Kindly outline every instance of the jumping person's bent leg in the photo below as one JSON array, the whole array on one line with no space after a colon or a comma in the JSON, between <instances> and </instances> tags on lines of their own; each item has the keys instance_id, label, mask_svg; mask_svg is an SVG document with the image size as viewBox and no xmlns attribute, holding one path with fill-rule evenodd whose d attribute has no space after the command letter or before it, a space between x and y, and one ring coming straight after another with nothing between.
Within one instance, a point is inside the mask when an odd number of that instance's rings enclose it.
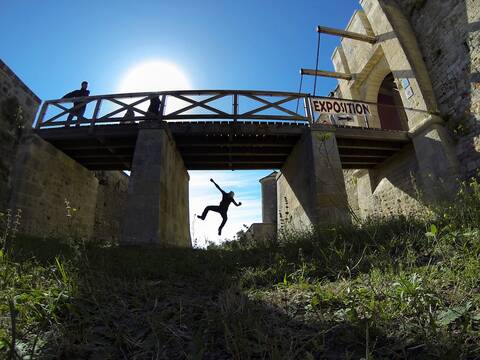
<instances>
[{"instance_id":1,"label":"jumping person's bent leg","mask_svg":"<svg viewBox=\"0 0 480 360\"><path fill-rule=\"evenodd\" d=\"M196 216L200 219L204 220L208 212L211 211L219 212L219 207L217 206L207 206L204 210L201 216Z\"/></svg>"},{"instance_id":2,"label":"jumping person's bent leg","mask_svg":"<svg viewBox=\"0 0 480 360\"><path fill-rule=\"evenodd\" d=\"M228 218L227 217L227 213L225 212L220 212L221 215L223 220L222 221L221 225L219 227L218 231L218 235L221 235L222 230Z\"/></svg>"}]
</instances>

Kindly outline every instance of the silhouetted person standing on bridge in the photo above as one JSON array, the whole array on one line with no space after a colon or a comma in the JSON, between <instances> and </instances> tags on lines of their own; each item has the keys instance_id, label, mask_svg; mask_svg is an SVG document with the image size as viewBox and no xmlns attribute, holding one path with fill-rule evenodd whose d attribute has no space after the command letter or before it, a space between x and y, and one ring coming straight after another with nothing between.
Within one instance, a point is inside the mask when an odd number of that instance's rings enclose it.
<instances>
[{"instance_id":1,"label":"silhouetted person standing on bridge","mask_svg":"<svg viewBox=\"0 0 480 360\"><path fill-rule=\"evenodd\" d=\"M210 180L217 188L217 189L221 191L222 195L222 200L218 206L207 206L204 210L201 216L196 216L203 221L206 217L208 212L211 211L218 212L222 217L222 222L218 229L218 235L221 235L222 230L227 220L227 213L230 203L234 203L236 206L240 206L242 204L241 202L237 203L234 199L234 192L232 191L228 192L228 193L221 189L218 184L216 184L214 180L210 178Z\"/></svg>"},{"instance_id":2,"label":"silhouetted person standing on bridge","mask_svg":"<svg viewBox=\"0 0 480 360\"><path fill-rule=\"evenodd\" d=\"M66 123L66 127L70 126L70 124L74 116L78 117L77 118L77 126L80 126L81 121L83 120L83 115L87 105L83 102L77 102L73 101L73 107L70 111ZM70 92L64 95L62 98L73 98L89 96L90 92L87 88L88 88L88 82L84 80L81 84L81 89Z\"/></svg>"},{"instance_id":3,"label":"silhouetted person standing on bridge","mask_svg":"<svg viewBox=\"0 0 480 360\"><path fill-rule=\"evenodd\" d=\"M159 96L157 96L150 99L150 104L148 108L147 112L152 113L156 115L158 115L160 111L161 100L160 100Z\"/></svg>"}]
</instances>

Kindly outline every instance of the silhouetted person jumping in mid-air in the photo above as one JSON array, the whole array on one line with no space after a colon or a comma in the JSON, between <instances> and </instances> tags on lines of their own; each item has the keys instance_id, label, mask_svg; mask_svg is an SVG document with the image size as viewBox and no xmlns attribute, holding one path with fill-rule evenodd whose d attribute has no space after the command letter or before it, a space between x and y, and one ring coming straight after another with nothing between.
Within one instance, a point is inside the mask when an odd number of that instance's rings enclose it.
<instances>
[{"instance_id":1,"label":"silhouetted person jumping in mid-air","mask_svg":"<svg viewBox=\"0 0 480 360\"><path fill-rule=\"evenodd\" d=\"M242 204L241 202L237 203L234 199L234 191L227 192L223 191L219 186L213 179L209 179L217 188L217 189L221 191L222 195L222 200L218 206L207 206L204 210L201 216L196 216L203 221L206 217L206 216L209 211L214 211L219 213L222 217L222 222L218 229L218 235L221 235L222 230L227 220L227 211L230 203L234 203L236 206L240 206Z\"/></svg>"},{"instance_id":2,"label":"silhouetted person jumping in mid-air","mask_svg":"<svg viewBox=\"0 0 480 360\"><path fill-rule=\"evenodd\" d=\"M83 102L73 102L73 107L70 111L66 123L66 127L70 126L70 124L74 116L78 117L77 118L77 126L79 126L84 117L83 116L86 106ZM88 88L88 82L84 80L81 84L81 89L70 92L64 95L62 98L71 98L84 97L89 96L90 92L87 88ZM83 103L85 105L78 106Z\"/></svg>"}]
</instances>

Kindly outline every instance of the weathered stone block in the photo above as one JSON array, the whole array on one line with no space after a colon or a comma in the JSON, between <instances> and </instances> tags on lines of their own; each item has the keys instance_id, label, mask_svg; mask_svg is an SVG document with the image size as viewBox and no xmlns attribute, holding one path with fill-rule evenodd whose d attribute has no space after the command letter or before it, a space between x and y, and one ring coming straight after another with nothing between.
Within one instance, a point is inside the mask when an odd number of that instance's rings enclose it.
<instances>
[{"instance_id":1,"label":"weathered stone block","mask_svg":"<svg viewBox=\"0 0 480 360\"><path fill-rule=\"evenodd\" d=\"M179 153L173 140L166 127L160 123L140 130L137 140L128 190L128 197L126 215L122 232L121 245L150 245L191 247L189 228L188 185L189 177Z\"/></svg>"},{"instance_id":2,"label":"weathered stone block","mask_svg":"<svg viewBox=\"0 0 480 360\"><path fill-rule=\"evenodd\" d=\"M23 209L20 232L41 236L91 238L93 233L94 215L94 208L96 201L96 191L98 183L93 174L70 158L34 134L28 134L22 138L19 147L15 169L13 175L13 187L9 205L10 209ZM70 215L68 218L65 200L69 203L71 208ZM57 180L69 178L66 183Z\"/></svg>"},{"instance_id":3,"label":"weathered stone block","mask_svg":"<svg viewBox=\"0 0 480 360\"><path fill-rule=\"evenodd\" d=\"M319 128L307 131L294 148L277 178L277 195L279 211L278 224L279 228L287 227L299 230L304 230L316 225L324 225L350 221L347 198L342 170L334 133Z\"/></svg>"}]
</instances>

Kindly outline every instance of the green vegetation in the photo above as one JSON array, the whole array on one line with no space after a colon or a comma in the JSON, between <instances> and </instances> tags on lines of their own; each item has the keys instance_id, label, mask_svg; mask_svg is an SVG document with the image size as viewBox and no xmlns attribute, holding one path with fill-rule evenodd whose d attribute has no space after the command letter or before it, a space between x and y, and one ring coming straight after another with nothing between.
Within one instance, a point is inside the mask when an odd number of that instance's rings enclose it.
<instances>
[{"instance_id":1,"label":"green vegetation","mask_svg":"<svg viewBox=\"0 0 480 360\"><path fill-rule=\"evenodd\" d=\"M2 238L0 262L0 356L8 358L111 359L249 359L253 358L292 359L379 359L472 359L480 357L480 184L474 181L461 187L457 200L420 217L370 220L356 226L319 229L307 234L286 233L276 242L261 244L236 241L207 249L157 249L97 247L70 239L65 242L15 236L14 214L3 215L9 230Z\"/></svg>"}]
</instances>

